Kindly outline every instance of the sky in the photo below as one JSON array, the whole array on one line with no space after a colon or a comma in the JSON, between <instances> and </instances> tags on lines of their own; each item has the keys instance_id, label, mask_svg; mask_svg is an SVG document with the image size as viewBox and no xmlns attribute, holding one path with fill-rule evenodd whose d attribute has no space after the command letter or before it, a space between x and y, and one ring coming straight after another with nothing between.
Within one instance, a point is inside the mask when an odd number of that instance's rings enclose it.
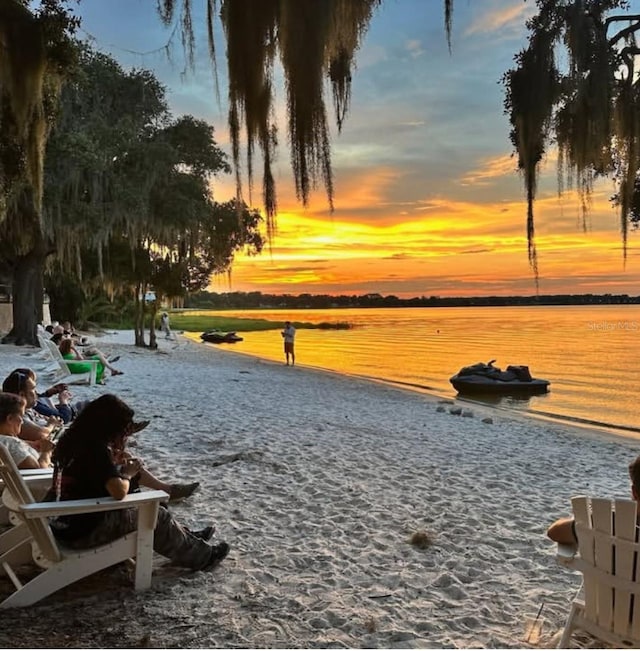
<instances>
[{"instance_id":1,"label":"sky","mask_svg":"<svg viewBox=\"0 0 640 651\"><path fill-rule=\"evenodd\" d=\"M286 141L286 112L282 82L276 92L280 139L276 176L278 199L277 234L260 256L237 255L230 275L213 278L209 291L256 291L279 294L391 294L399 297L436 296L535 295L536 282L528 262L524 192L509 138L509 121L503 110L502 74L513 66L513 56L526 45L525 20L535 12L534 0L454 0L451 53L445 38L442 0L383 0L357 53L350 111L341 133L332 129L335 200L332 213L322 187L313 193L306 209L296 200ZM163 26L156 13L157 0L81 0L76 11L82 19L81 36L91 40L95 49L111 54L125 68L149 68L165 86L173 115L191 114L214 125L217 144L230 155L226 113L227 84L224 36L217 25L218 77L219 95L215 89L203 18L207 0L192 0L197 36L195 69L187 72L180 40L174 37L170 58L164 50L174 28ZM596 186L586 224L582 219L579 200L571 190L559 196L555 160L552 150L543 165L535 212L540 294L583 293L640 295L640 233L629 232L627 260L623 259L618 213L608 200L615 190L608 180ZM224 201L236 195L232 176L213 180L214 199ZM261 178L250 194L245 186L244 200L255 208L261 208ZM632 0L632 12L640 13L640 0ZM328 93L329 120L336 123Z\"/></svg>"}]
</instances>

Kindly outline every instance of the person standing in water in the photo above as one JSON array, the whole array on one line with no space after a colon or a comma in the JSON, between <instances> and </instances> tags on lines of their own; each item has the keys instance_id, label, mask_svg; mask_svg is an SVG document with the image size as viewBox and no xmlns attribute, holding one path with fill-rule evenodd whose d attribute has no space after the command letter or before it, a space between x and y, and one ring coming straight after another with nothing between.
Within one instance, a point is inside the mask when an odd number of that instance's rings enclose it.
<instances>
[{"instance_id":1,"label":"person standing in water","mask_svg":"<svg viewBox=\"0 0 640 651\"><path fill-rule=\"evenodd\" d=\"M284 329L281 333L284 341L284 349L286 360L286 365L289 365L289 361L291 357L291 365L293 366L295 362L294 342L296 330L292 325L290 321L286 321Z\"/></svg>"}]
</instances>

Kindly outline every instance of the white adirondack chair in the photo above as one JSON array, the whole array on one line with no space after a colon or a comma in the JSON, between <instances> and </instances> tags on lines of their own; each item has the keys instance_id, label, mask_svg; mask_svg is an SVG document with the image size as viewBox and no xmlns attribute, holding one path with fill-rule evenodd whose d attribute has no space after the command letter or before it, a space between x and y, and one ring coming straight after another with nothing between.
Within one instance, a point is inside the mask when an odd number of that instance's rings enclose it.
<instances>
[{"instance_id":1,"label":"white adirondack chair","mask_svg":"<svg viewBox=\"0 0 640 651\"><path fill-rule=\"evenodd\" d=\"M638 540L637 513L637 502L629 500L612 500L578 496L571 499L574 514L578 548L559 546L557 561L583 573L584 580L582 594L573 602L567 622L558 646L567 649L574 630L584 630L600 640L619 647L640 647L640 544Z\"/></svg>"},{"instance_id":2,"label":"white adirondack chair","mask_svg":"<svg viewBox=\"0 0 640 651\"><path fill-rule=\"evenodd\" d=\"M49 349L40 342L41 335L38 336L40 347L33 352L23 353L23 356L29 359L28 367L43 375L53 375L57 372L59 372L59 366L56 360L54 360Z\"/></svg>"},{"instance_id":3,"label":"white adirondack chair","mask_svg":"<svg viewBox=\"0 0 640 651\"><path fill-rule=\"evenodd\" d=\"M8 491L4 491L4 482L0 479L0 524L4 526L12 525L0 535L0 556L26 540L30 540L31 535L25 522L15 512L15 502ZM23 470L19 471L32 493L44 497L52 482L52 469L35 469L33 470ZM27 544L20 547L24 554L23 563L31 561L31 548Z\"/></svg>"},{"instance_id":4,"label":"white adirondack chair","mask_svg":"<svg viewBox=\"0 0 640 651\"><path fill-rule=\"evenodd\" d=\"M26 527L14 534L13 546L0 553L0 575L8 576L16 590L0 603L0 609L30 606L60 589L105 568L129 559L135 559L135 590L142 590L151 586L153 550L153 537L160 501L169 499L165 491L148 491L129 495L120 501L110 498L101 498L54 502L36 502L13 460L4 446L0 446L0 474L14 503L15 512L22 518ZM136 530L108 544L85 550L68 550L56 541L49 526L48 517L116 510L132 507L138 509L138 525ZM45 570L24 584L21 582L14 569L30 559Z\"/></svg>"},{"instance_id":5,"label":"white adirondack chair","mask_svg":"<svg viewBox=\"0 0 640 651\"><path fill-rule=\"evenodd\" d=\"M19 471L26 483L31 487L35 486L38 489L42 487L46 490L51 484L53 473L52 469L27 469ZM10 521L10 511L5 505L3 499L0 499L0 526L4 526L11 522L13 524L15 519L15 515ZM0 477L0 494L4 499L4 482ZM0 550L2 550L2 544L1 542L2 536L0 536Z\"/></svg>"},{"instance_id":6,"label":"white adirondack chair","mask_svg":"<svg viewBox=\"0 0 640 651\"><path fill-rule=\"evenodd\" d=\"M68 384L85 384L96 385L98 360L68 360L64 359L57 345L53 341L37 336L41 346L49 350L53 360L57 363L62 373L62 379ZM77 364L90 365L90 371L83 373L71 373L71 369Z\"/></svg>"},{"instance_id":7,"label":"white adirondack chair","mask_svg":"<svg viewBox=\"0 0 640 651\"><path fill-rule=\"evenodd\" d=\"M33 366L33 369L41 375L46 377L49 382L55 382L64 380L70 376L69 368L61 365L58 356L54 356L52 350L48 344L47 339L37 334L38 341L44 356L44 367Z\"/></svg>"},{"instance_id":8,"label":"white adirondack chair","mask_svg":"<svg viewBox=\"0 0 640 651\"><path fill-rule=\"evenodd\" d=\"M44 345L44 339L39 333L37 336L40 347L32 352L21 353L27 360L24 365L35 371L40 375L49 378L54 379L55 376L60 374L60 369L58 361L54 359L48 347Z\"/></svg>"}]
</instances>

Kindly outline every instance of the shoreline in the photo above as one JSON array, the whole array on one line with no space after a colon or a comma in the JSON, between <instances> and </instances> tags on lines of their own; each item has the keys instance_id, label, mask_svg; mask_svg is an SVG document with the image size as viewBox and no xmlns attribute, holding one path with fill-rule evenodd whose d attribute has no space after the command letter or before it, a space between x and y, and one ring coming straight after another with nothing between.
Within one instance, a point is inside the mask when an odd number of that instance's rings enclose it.
<instances>
[{"instance_id":1,"label":"shoreline","mask_svg":"<svg viewBox=\"0 0 640 651\"><path fill-rule=\"evenodd\" d=\"M604 318L613 321L622 316L614 305L595 308L578 307L510 310L508 315L497 308L470 314L469 318L452 308L438 308L435 315L427 316L420 308L392 309L349 309L345 311L294 310L288 316L295 321L308 322L348 320L354 327L342 333L326 333L316 330L301 330L298 345L299 361L337 370L406 382L453 399L457 395L449 381L452 373L474 362L496 358L499 366L516 363L528 364L533 375L551 381L550 392L525 398L481 398L486 403L498 403L513 409L545 412L561 418L584 418L613 429L636 428L633 364L627 352L633 344L628 331L604 334L589 329L589 324ZM280 337L276 332L257 331L246 335L238 347L264 357L280 360ZM260 315L275 324L283 318L282 313L265 311ZM640 319L638 306L630 306L625 313L628 319ZM236 317L257 316L250 311L231 311ZM216 318L217 313L202 311L202 317ZM603 351L607 351L607 360L599 359ZM193 331L198 329L185 322L185 327ZM477 325L483 335L473 334ZM398 332L402 332L402 344L397 339ZM640 439L640 434L630 431L631 435ZM186 332L196 339L198 334Z\"/></svg>"},{"instance_id":2,"label":"shoreline","mask_svg":"<svg viewBox=\"0 0 640 651\"><path fill-rule=\"evenodd\" d=\"M136 452L156 475L178 481L201 481L201 489L190 499L171 508L181 522L196 528L215 521L219 536L231 544L231 554L214 573L189 573L170 567L156 554L152 590L136 594L123 570L111 569L73 586L28 609L0 612L0 647L64 647L386 648L531 647L524 638L524 617L543 608L544 626L539 647L553 647L579 583L579 576L555 565L555 547L544 535L547 524L568 512L571 495L628 496L626 466L635 455L629 441L585 436L583 431L483 407L471 419L438 411L438 397L322 369L289 366L243 353L200 345L180 335L175 342L159 340L159 351L135 349L132 333L120 332L94 338L101 350L122 355L117 365L125 375L107 379L107 387L72 387L79 399L113 391L134 407L137 418L149 418L152 424L136 437ZM27 364L23 349L1 346L0 363L3 372ZM415 532L427 532L433 543L423 550L408 542ZM494 423L481 422L486 413Z\"/></svg>"},{"instance_id":3,"label":"shoreline","mask_svg":"<svg viewBox=\"0 0 640 651\"><path fill-rule=\"evenodd\" d=\"M411 383L367 375L335 370L318 366L298 363L296 367L312 371L317 371L362 381L376 383L389 386L412 393L429 397L440 403L459 403L482 412L489 416L496 414L517 419L528 419L550 424L577 434L582 434L588 437L597 437L614 442L636 442L640 448L640 428L635 428L624 426L617 426L572 416L562 416L546 412L513 409L496 405L487 404L468 398L437 393L435 388L422 387ZM217 345L213 349L225 353L243 355L254 359L279 365L279 361L235 348L230 348ZM188 336L179 335L199 346L200 342Z\"/></svg>"}]
</instances>

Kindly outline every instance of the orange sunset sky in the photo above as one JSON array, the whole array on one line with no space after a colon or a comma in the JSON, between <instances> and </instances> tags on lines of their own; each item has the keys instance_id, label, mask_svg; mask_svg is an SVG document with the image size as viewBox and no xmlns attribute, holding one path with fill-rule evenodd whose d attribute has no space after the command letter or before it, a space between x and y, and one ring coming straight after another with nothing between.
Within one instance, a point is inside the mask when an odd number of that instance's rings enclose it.
<instances>
[{"instance_id":1,"label":"orange sunset sky","mask_svg":"<svg viewBox=\"0 0 640 651\"><path fill-rule=\"evenodd\" d=\"M451 54L447 49L441 0L385 0L374 17L359 54L353 81L351 110L341 134L333 133L335 209L331 214L321 187L305 210L296 200L289 167L283 85L278 88L279 152L277 176L279 213L276 238L260 257L237 256L230 277L213 278L211 291L261 291L267 293L394 294L401 297L535 294L534 276L528 264L523 191L508 137L509 125L503 110L502 74L512 65L514 54L526 44L525 20L535 12L534 0L455 0ZM610 181L596 186L588 219L583 225L577 196L569 191L559 197L554 152L550 150L539 187L536 221L541 293L640 293L639 234L631 231L626 266L623 259L618 214L608 201L615 189ZM83 20L84 37L92 38L95 49L109 53L123 65L150 68L167 87L173 115L190 113L215 125L217 143L230 153L226 123L224 39L218 29L220 104L216 99L203 20L205 0L192 0L198 26L198 47L195 71L184 76L181 46L176 42L172 64L162 52L152 52L166 43L172 28L164 28L155 14L156 0L82 0L77 11ZM233 179L229 177L213 181L214 198L225 201L234 194ZM261 178L256 178L252 194L245 188L245 201L260 208ZM640 0L633 0L630 13L640 13Z\"/></svg>"}]
</instances>

